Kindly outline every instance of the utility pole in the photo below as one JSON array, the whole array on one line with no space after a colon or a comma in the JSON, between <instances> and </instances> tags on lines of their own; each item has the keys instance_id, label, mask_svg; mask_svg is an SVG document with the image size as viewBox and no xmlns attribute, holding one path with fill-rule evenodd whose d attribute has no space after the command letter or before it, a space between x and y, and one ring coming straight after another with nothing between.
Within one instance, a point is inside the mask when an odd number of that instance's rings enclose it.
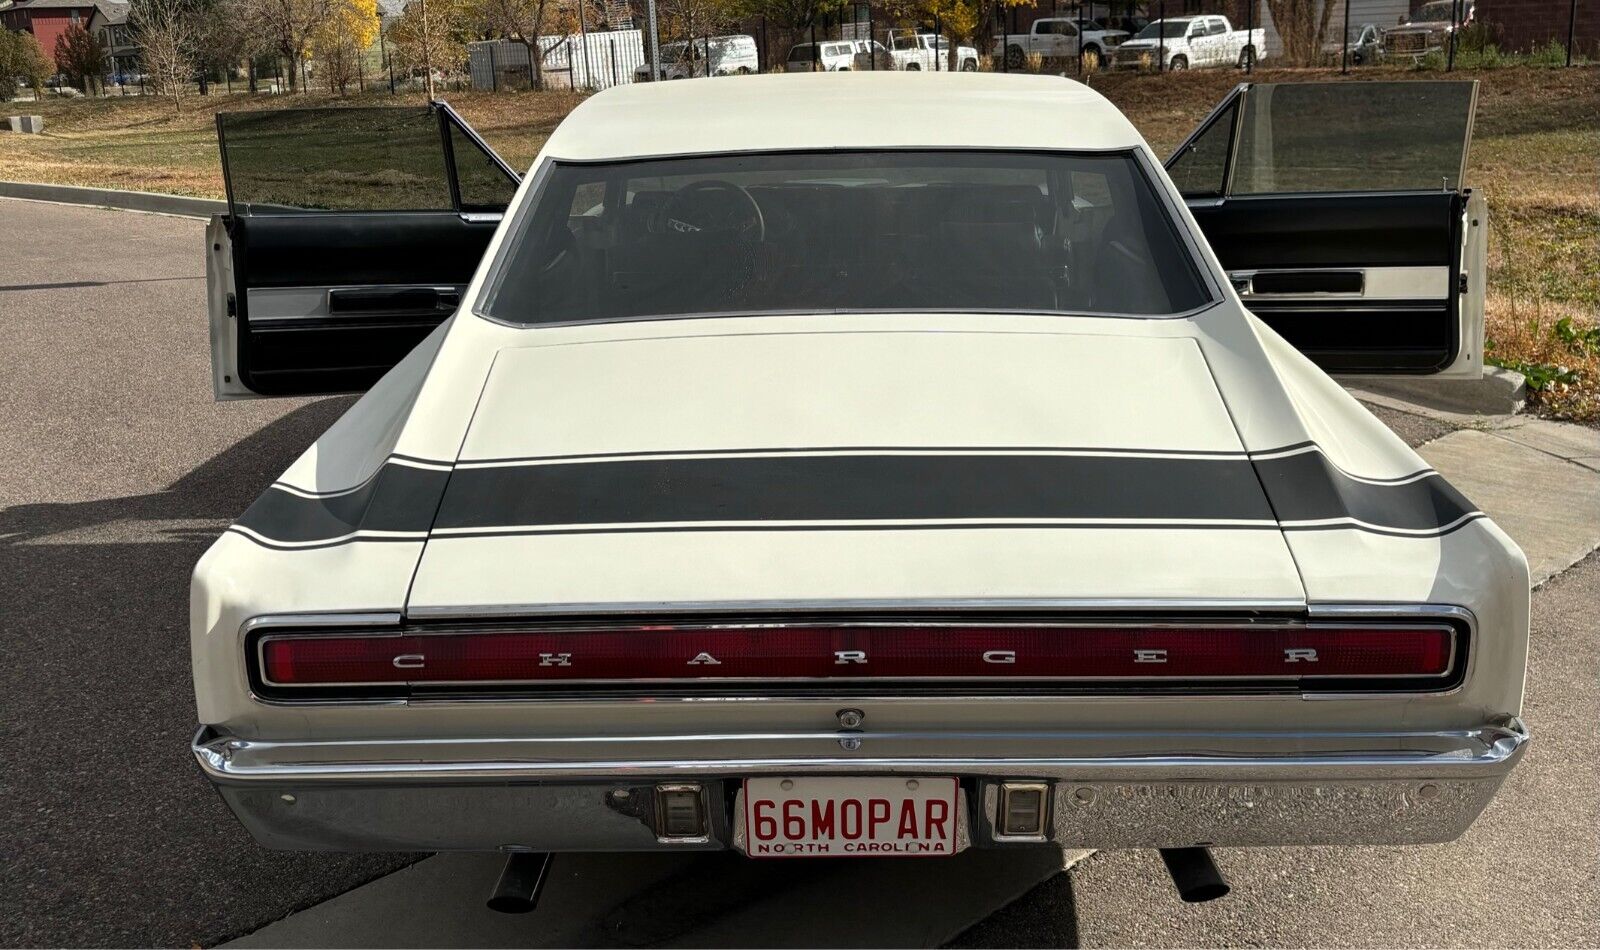
<instances>
[{"instance_id":1,"label":"utility pole","mask_svg":"<svg viewBox=\"0 0 1600 950\"><path fill-rule=\"evenodd\" d=\"M651 65L651 81L657 81L662 78L657 29L657 13L656 0L647 0L647 22L649 37L649 54Z\"/></svg>"},{"instance_id":2,"label":"utility pole","mask_svg":"<svg viewBox=\"0 0 1600 950\"><path fill-rule=\"evenodd\" d=\"M1567 67L1572 67L1573 50L1575 39L1575 28L1578 0L1570 0L1569 25L1567 37L1566 62Z\"/></svg>"},{"instance_id":3,"label":"utility pole","mask_svg":"<svg viewBox=\"0 0 1600 950\"><path fill-rule=\"evenodd\" d=\"M580 41L583 47L583 58L585 69L585 85L592 88L592 65L590 61L587 39L585 8L587 0L578 0L578 10L580 33ZM572 85L577 88L576 81Z\"/></svg>"},{"instance_id":4,"label":"utility pole","mask_svg":"<svg viewBox=\"0 0 1600 950\"><path fill-rule=\"evenodd\" d=\"M1461 12L1461 0L1453 0L1451 10L1451 29L1448 41L1447 63L1446 72L1453 71L1457 42L1457 38L1460 28Z\"/></svg>"},{"instance_id":5,"label":"utility pole","mask_svg":"<svg viewBox=\"0 0 1600 950\"><path fill-rule=\"evenodd\" d=\"M1341 74L1348 74L1349 66L1350 6L1351 0L1343 0L1344 10L1343 25L1344 35L1342 45L1342 57ZM1248 34L1246 42L1248 43Z\"/></svg>"},{"instance_id":6,"label":"utility pole","mask_svg":"<svg viewBox=\"0 0 1600 950\"><path fill-rule=\"evenodd\" d=\"M423 31L423 53L425 72L425 86L428 99L431 103L435 99L431 62L431 42L429 18L426 4L426 0L420 0Z\"/></svg>"}]
</instances>

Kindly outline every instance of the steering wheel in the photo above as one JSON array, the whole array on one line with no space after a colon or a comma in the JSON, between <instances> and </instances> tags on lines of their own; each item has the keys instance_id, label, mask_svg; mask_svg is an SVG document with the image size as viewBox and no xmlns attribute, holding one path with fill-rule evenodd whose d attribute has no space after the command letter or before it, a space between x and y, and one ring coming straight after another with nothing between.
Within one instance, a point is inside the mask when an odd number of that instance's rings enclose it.
<instances>
[{"instance_id":1,"label":"steering wheel","mask_svg":"<svg viewBox=\"0 0 1600 950\"><path fill-rule=\"evenodd\" d=\"M732 233L746 243L760 243L766 239L766 227L763 213L759 204L747 189L735 183L719 179L705 179L689 183L675 191L662 205L660 220L663 232L683 234Z\"/></svg>"}]
</instances>

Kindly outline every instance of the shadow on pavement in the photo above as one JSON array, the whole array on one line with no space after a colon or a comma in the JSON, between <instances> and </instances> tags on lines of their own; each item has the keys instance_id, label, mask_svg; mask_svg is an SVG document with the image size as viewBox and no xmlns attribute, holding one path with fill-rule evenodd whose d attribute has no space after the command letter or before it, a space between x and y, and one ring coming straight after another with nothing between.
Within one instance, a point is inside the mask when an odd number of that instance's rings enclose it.
<instances>
[{"instance_id":1,"label":"shadow on pavement","mask_svg":"<svg viewBox=\"0 0 1600 950\"><path fill-rule=\"evenodd\" d=\"M188 651L188 578L195 562L219 532L351 403L333 398L295 410L211 459L163 490L145 495L75 503L23 504L0 510L0 632L8 657L0 667L0 789L0 905L0 946L127 946L204 944L263 923L410 862L411 856L273 853L256 847L199 775L186 746L195 724Z\"/></svg>"},{"instance_id":2,"label":"shadow on pavement","mask_svg":"<svg viewBox=\"0 0 1600 950\"><path fill-rule=\"evenodd\" d=\"M1076 902L1070 873L1063 872L1044 881L1001 910L965 931L949 943L948 947L975 950L979 948L1078 948L1080 943Z\"/></svg>"},{"instance_id":3,"label":"shadow on pavement","mask_svg":"<svg viewBox=\"0 0 1600 950\"><path fill-rule=\"evenodd\" d=\"M221 530L350 405L343 397L294 409L158 492L85 502L23 504L0 510L0 632L8 655L0 669L0 887L0 946L209 946L245 934L399 869L422 856L267 851L255 845L198 773L186 747L195 725L188 652L188 582L192 566ZM946 934L1000 906L1051 871L1046 859L975 851L947 864L915 862L751 862L732 854L664 855L661 878L641 887L636 868L657 865L643 856L587 856L557 865L594 870L595 916L574 920L575 906L549 908L571 945L657 945L710 939L726 945L788 943L814 921L829 921L835 932L864 936L885 920L893 932ZM464 860L486 872L447 884L429 879L431 860L379 885L395 901L392 915L357 902L354 928L375 936L413 912L448 927L433 942L447 945L468 937L456 915L477 913L492 881L494 856L455 856L438 867L453 879ZM1019 924L997 931L986 922L962 935L958 946L1076 945L1069 879L1059 873L1007 912ZM346 943L323 920L308 946ZM424 926L393 939L426 939Z\"/></svg>"}]
</instances>

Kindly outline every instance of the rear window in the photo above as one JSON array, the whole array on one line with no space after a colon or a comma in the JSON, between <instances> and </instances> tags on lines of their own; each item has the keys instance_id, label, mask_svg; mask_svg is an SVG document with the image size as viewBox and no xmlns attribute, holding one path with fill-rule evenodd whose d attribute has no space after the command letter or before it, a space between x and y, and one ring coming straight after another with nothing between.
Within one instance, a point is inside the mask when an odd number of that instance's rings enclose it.
<instances>
[{"instance_id":1,"label":"rear window","mask_svg":"<svg viewBox=\"0 0 1600 950\"><path fill-rule=\"evenodd\" d=\"M518 217L479 309L488 316L518 325L618 321L672 316L861 311L936 311L1167 315L1193 310L1210 299L1171 218L1131 154L893 151L728 155L608 164L555 164Z\"/></svg>"}]
</instances>

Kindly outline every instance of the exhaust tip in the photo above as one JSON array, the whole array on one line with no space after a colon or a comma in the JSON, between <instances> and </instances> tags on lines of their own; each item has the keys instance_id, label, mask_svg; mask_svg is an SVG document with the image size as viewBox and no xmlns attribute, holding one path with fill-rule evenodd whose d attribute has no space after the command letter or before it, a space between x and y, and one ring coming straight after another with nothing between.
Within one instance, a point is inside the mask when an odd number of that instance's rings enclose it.
<instances>
[{"instance_id":1,"label":"exhaust tip","mask_svg":"<svg viewBox=\"0 0 1600 950\"><path fill-rule=\"evenodd\" d=\"M1202 903L1218 899L1227 895L1231 889L1212 858L1209 847L1159 849L1163 860L1182 901L1186 903Z\"/></svg>"},{"instance_id":2,"label":"exhaust tip","mask_svg":"<svg viewBox=\"0 0 1600 950\"><path fill-rule=\"evenodd\" d=\"M493 892L486 904L489 910L509 914L524 914L532 912L537 906L541 892L548 877L551 855L547 853L524 851L517 851L509 855Z\"/></svg>"}]
</instances>

